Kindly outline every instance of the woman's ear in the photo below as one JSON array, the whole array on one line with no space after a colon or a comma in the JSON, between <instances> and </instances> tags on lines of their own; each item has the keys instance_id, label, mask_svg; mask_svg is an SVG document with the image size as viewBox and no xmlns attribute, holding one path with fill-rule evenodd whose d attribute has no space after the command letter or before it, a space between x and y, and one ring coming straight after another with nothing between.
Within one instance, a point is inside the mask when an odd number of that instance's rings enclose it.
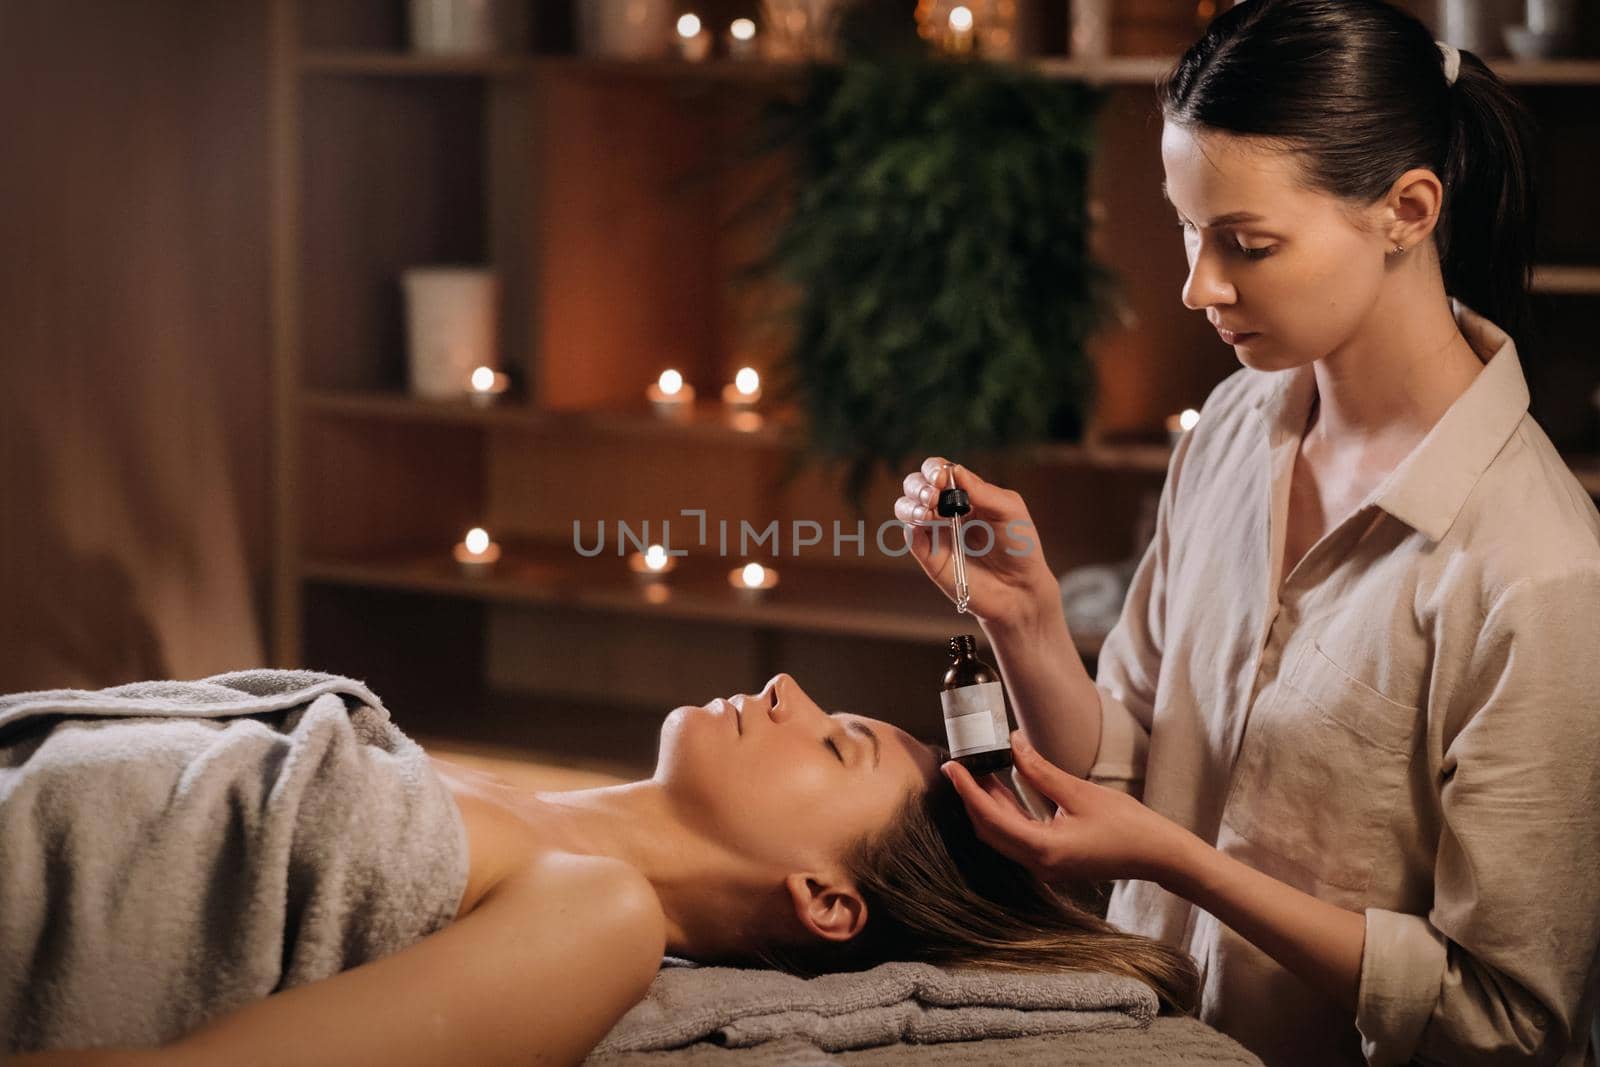
<instances>
[{"instance_id":1,"label":"woman's ear","mask_svg":"<svg viewBox=\"0 0 1600 1067\"><path fill-rule=\"evenodd\" d=\"M835 882L812 874L796 873L788 876L786 883L798 920L805 929L826 940L845 941L857 935L864 927L868 915L864 900L854 886L846 882Z\"/></svg>"}]
</instances>

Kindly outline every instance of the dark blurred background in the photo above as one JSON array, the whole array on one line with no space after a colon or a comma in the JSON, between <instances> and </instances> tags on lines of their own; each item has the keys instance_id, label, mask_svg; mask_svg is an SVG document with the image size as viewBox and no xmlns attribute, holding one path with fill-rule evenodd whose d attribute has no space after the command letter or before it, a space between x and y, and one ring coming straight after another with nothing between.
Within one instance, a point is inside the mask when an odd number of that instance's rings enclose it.
<instances>
[{"instance_id":1,"label":"dark blurred background","mask_svg":"<svg viewBox=\"0 0 1600 1067\"><path fill-rule=\"evenodd\" d=\"M612 1L501 3L499 24L423 23L404 0L0 0L0 690L106 686L141 678L190 678L257 665L302 666L364 678L417 735L498 746L619 773L647 766L660 716L672 706L754 689L785 669L823 703L892 719L934 737L946 635L977 631L917 570L873 545L907 471L939 448L942 425L878 410L826 441L873 461L858 512L837 471L814 466L825 442L805 429L813 409L778 388L796 377L793 283L746 269L772 247L805 189L795 144L751 152L775 105L819 91L801 62L835 47L817 27L794 27L830 4L639 1L657 23L631 29ZM1098 315L1043 371L1083 367L1082 424L1011 442L1000 414L961 429L956 457L1027 497L1089 668L1144 539L1169 452L1167 422L1238 366L1231 352L1178 300L1186 265L1164 203L1151 83L1216 12L1211 3L1141 0L1104 4L973 2L974 37L961 39L951 4L879 4L874 15L927 46L979 56L1092 92L1065 100L1039 91L1038 106L1077 108L1094 134L1081 178L1013 206L1061 218L1075 262L1098 264L1117 282L1110 295L1089 290L1076 269L1048 284ZM1544 208L1536 414L1593 490L1600 491L1592 313L1600 293L1600 218L1589 203L1600 73L1590 4L1575 56L1541 62L1493 61L1536 111ZM507 375L507 393L490 403L418 393L419 328L402 279L413 267L471 267L498 287L484 362ZM639 572L616 550L616 524L671 521L674 548L695 532L680 508L705 509L712 537L661 577ZM889 382L977 396L960 344L913 337L945 371L918 386L915 367L888 366ZM781 526L780 552L716 553L717 521ZM645 391L670 366L699 391L686 417L653 410ZM469 574L452 553L473 526L485 529L503 554L486 574ZM746 418L722 403L722 389L746 365L760 371L765 395ZM871 381L878 334L843 355L837 381ZM750 558L777 569L774 588L746 593L729 574ZM572 549L573 522L610 528L606 553L588 559ZM789 543L795 519L819 523L823 542L795 556ZM906 458L874 455L888 431L929 448ZM831 523L851 534L863 519L866 545L831 553ZM1050 324L1025 312L982 345ZM1022 361L1002 384L1023 401L1034 369ZM915 202L914 177L888 190L886 203ZM874 281L861 300L910 300ZM882 401L876 386L829 402ZM750 19L753 44L732 35L735 19Z\"/></svg>"}]
</instances>

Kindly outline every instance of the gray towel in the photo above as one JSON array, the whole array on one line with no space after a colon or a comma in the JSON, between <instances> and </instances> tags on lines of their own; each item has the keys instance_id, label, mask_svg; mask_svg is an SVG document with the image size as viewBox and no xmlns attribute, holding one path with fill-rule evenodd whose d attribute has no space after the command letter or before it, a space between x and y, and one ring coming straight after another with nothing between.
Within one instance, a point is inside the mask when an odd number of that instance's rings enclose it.
<instances>
[{"instance_id":1,"label":"gray towel","mask_svg":"<svg viewBox=\"0 0 1600 1067\"><path fill-rule=\"evenodd\" d=\"M394 726L381 702L358 680L310 671L250 670L193 681L151 681L96 691L54 689L0 697L0 1052L54 1047L151 1046L165 1043L234 1006L330 975L400 949L452 921L466 886L468 850L461 814L421 748Z\"/></svg>"},{"instance_id":2,"label":"gray towel","mask_svg":"<svg viewBox=\"0 0 1600 1067\"><path fill-rule=\"evenodd\" d=\"M785 1038L752 1048L727 1048L703 1042L676 1049L613 1054L603 1058L604 1067L994 1067L1061 1067L1066 1064L1111 1067L1262 1067L1262 1061L1233 1039L1190 1016L1166 1015L1157 1017L1148 1028L1128 1028L932 1044L899 1043L843 1052L826 1052L802 1037Z\"/></svg>"},{"instance_id":3,"label":"gray towel","mask_svg":"<svg viewBox=\"0 0 1600 1067\"><path fill-rule=\"evenodd\" d=\"M825 1051L856 1049L897 1042L931 1043L1124 1028L1147 1028L1158 1013L1158 998L1146 984L1128 976L1082 971L1034 974L965 968L945 969L922 963L890 962L862 972L845 972L804 979L773 970L718 967L666 966L658 973L645 999L629 1011L591 1053L592 1060L620 1053L678 1048L701 1040L738 1048L798 1037Z\"/></svg>"}]
</instances>

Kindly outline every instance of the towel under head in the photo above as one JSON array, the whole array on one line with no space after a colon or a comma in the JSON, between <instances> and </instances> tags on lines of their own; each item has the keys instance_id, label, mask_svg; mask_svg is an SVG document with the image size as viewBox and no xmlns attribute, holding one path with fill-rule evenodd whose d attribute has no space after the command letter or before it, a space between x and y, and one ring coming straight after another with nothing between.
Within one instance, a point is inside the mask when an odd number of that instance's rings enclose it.
<instances>
[{"instance_id":1,"label":"towel under head","mask_svg":"<svg viewBox=\"0 0 1600 1067\"><path fill-rule=\"evenodd\" d=\"M1105 1029L1148 1027L1158 1012L1159 1000L1146 983L1124 975L1085 971L1030 973L969 968L953 969L912 962L889 962L864 971L828 974L806 979L773 970L669 965L660 970L644 1001L630 1010L591 1054L594 1059L627 1052L670 1049L705 1041L722 1046L746 1047L797 1037L829 1052L901 1042L933 1043Z\"/></svg>"}]
</instances>

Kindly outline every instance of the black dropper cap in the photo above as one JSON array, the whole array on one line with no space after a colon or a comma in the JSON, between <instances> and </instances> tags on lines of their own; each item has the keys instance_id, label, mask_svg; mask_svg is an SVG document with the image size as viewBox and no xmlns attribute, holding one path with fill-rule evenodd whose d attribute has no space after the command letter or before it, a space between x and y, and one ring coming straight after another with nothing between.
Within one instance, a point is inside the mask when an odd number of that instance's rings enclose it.
<instances>
[{"instance_id":1,"label":"black dropper cap","mask_svg":"<svg viewBox=\"0 0 1600 1067\"><path fill-rule=\"evenodd\" d=\"M968 634L954 635L948 639L949 652L952 657L969 656L975 656L976 648L974 635Z\"/></svg>"},{"instance_id":2,"label":"black dropper cap","mask_svg":"<svg viewBox=\"0 0 1600 1067\"><path fill-rule=\"evenodd\" d=\"M966 515L970 510L970 503L966 491L958 488L948 488L941 491L937 501L936 510L938 515L946 518Z\"/></svg>"}]
</instances>

